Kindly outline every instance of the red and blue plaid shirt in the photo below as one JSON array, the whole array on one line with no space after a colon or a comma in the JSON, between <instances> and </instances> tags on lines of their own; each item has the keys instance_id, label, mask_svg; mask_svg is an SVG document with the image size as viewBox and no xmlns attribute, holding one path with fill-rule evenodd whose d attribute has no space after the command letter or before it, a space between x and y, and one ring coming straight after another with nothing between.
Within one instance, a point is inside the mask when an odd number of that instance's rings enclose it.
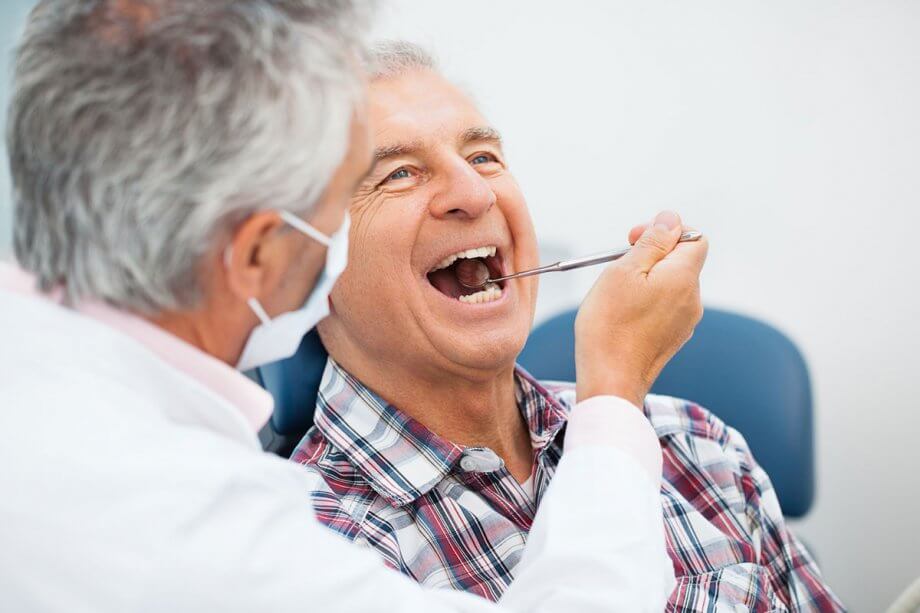
<instances>
[{"instance_id":1,"label":"red and blue plaid shirt","mask_svg":"<svg viewBox=\"0 0 920 613\"><path fill-rule=\"evenodd\" d=\"M388 564L427 586L464 590L496 601L513 580L538 505L560 459L567 415L574 403L574 385L539 383L519 368L515 376L518 405L528 425L534 450L533 493L525 490L490 449L460 447L440 437L384 401L330 359L325 372L317 402L315 423L292 457L318 474L312 498L319 521L359 545L374 548ZM668 611L843 611L843 607L823 581L814 561L785 526L778 500L767 476L754 460L742 436L696 404L672 398L649 395L644 409L659 437L663 453L664 475L661 497L669 552L678 582L670 600Z\"/></svg>"}]
</instances>

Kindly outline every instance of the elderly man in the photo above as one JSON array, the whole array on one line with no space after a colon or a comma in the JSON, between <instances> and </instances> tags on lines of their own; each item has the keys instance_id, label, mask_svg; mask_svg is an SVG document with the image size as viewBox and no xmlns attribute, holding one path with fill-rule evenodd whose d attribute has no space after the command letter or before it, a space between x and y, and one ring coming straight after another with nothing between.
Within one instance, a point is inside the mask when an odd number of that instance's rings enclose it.
<instances>
[{"instance_id":1,"label":"elderly man","mask_svg":"<svg viewBox=\"0 0 920 613\"><path fill-rule=\"evenodd\" d=\"M496 611L500 606L462 592L426 591L320 527L303 500L313 481L299 467L260 452L255 433L271 411L271 398L237 371L292 354L304 333L328 312L328 293L347 258L347 205L354 188L365 176L371 154L356 10L344 0L44 0L33 11L19 50L8 127L8 144L14 189L16 266L0 269L0 611L372 611ZM657 495L662 460L651 426L621 397L629 395L686 340L696 319L693 307L673 318L656 313L637 318L645 301L666 296L695 278L700 267L676 251L666 231L606 276L603 290L586 303L582 399L569 424L571 440L537 518L516 586L502 598L501 611L660 611L674 580L665 551ZM644 360L623 363L616 351L618 336L593 333L607 325L638 340ZM640 268L657 272L629 299L609 300L623 291L622 271ZM593 526L615 512L619 529L595 535Z\"/></svg>"},{"instance_id":2,"label":"elderly man","mask_svg":"<svg viewBox=\"0 0 920 613\"><path fill-rule=\"evenodd\" d=\"M534 277L494 284L479 291L464 288L457 279L461 261L476 260L494 277L534 266L538 262L534 232L521 191L510 172L499 136L465 94L441 77L424 51L403 42L382 46L371 65L370 116L377 135L376 163L352 200L353 262L332 293L333 313L318 329L331 357L322 381L313 428L293 456L324 479L312 495L320 521L357 543L375 549L387 563L426 585L464 590L497 600L515 579L535 513L544 503L561 454L582 435L566 428L575 398L585 394L584 386L542 384L514 365L531 326L537 287ZM786 528L773 489L740 436L702 408L682 400L644 395L658 371L649 372L645 384L623 393L650 418L664 451L665 479L661 493L669 552L678 580L667 610L834 611L842 607L822 581L814 562ZM641 348L629 333L630 319L620 319L592 332L617 338L620 363L642 361ZM690 282L666 298L644 303L642 313L664 311L677 318L698 288ZM616 296L626 301L654 273L687 264L676 258L645 274L627 275ZM680 234L679 219L662 213L653 226L667 229L657 238L647 231L639 243ZM584 339L596 293L606 288L597 286L580 311L576 332ZM580 343L575 351L582 365L604 368L593 351ZM617 527L613 514L593 527L598 536ZM687 243L675 249L689 255L704 247Z\"/></svg>"}]
</instances>

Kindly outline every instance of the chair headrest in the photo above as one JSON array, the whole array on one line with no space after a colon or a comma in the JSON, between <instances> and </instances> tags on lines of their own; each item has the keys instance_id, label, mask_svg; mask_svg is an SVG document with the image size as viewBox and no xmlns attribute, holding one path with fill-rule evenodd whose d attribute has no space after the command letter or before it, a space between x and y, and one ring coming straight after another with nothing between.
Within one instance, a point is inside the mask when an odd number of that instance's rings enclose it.
<instances>
[{"instance_id":1,"label":"chair headrest","mask_svg":"<svg viewBox=\"0 0 920 613\"><path fill-rule=\"evenodd\" d=\"M317 394L328 356L315 328L304 337L295 355L287 359L260 367L258 373L261 385L274 396L275 406L271 421L272 428L277 434L285 436L300 435L312 426Z\"/></svg>"},{"instance_id":2,"label":"chair headrest","mask_svg":"<svg viewBox=\"0 0 920 613\"><path fill-rule=\"evenodd\" d=\"M776 328L750 317L708 307L693 336L664 369L651 392L683 398L700 404L743 434L758 461L770 475L787 516L800 517L811 507L814 495L814 457L812 393L807 365L795 344ZM574 322L577 310L570 310L550 319L538 326L530 336L519 361L531 374L540 379L575 381L574 340Z\"/></svg>"}]
</instances>

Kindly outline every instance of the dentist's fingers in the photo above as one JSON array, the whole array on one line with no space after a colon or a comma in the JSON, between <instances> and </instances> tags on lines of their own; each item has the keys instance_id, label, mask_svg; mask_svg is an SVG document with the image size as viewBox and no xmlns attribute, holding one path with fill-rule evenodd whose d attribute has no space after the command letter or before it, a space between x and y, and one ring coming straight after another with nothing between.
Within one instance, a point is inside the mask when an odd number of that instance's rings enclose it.
<instances>
[{"instance_id":1,"label":"dentist's fingers","mask_svg":"<svg viewBox=\"0 0 920 613\"><path fill-rule=\"evenodd\" d=\"M634 226L628 233L628 240L630 245L634 245L645 231L652 225L652 221ZM683 225L683 232L685 233L698 230L695 227Z\"/></svg>"},{"instance_id":2,"label":"dentist's fingers","mask_svg":"<svg viewBox=\"0 0 920 613\"><path fill-rule=\"evenodd\" d=\"M679 243L672 252L658 262L650 272L650 276L665 275L681 275L698 280L707 258L709 247L709 240L704 234L698 240ZM682 231L686 232L692 229L685 226Z\"/></svg>"},{"instance_id":3,"label":"dentist's fingers","mask_svg":"<svg viewBox=\"0 0 920 613\"><path fill-rule=\"evenodd\" d=\"M634 245L638 241L641 236L652 223L644 223L636 226L631 229L628 235L628 240L630 245Z\"/></svg>"},{"instance_id":4,"label":"dentist's fingers","mask_svg":"<svg viewBox=\"0 0 920 613\"><path fill-rule=\"evenodd\" d=\"M673 256L667 256L663 259L668 260L667 265L671 266L669 258L675 258L679 252L679 258L683 263L699 272L705 263L708 253L709 245L707 237L705 235L696 241L692 241L678 244L673 251ZM634 226L629 232L628 237L630 245L635 245L642 235L652 226L654 221ZM694 227L683 225L682 229L682 233L684 233L697 230ZM660 261L658 267L665 266L666 262ZM674 265L679 266L683 264L675 262Z\"/></svg>"},{"instance_id":5,"label":"dentist's fingers","mask_svg":"<svg viewBox=\"0 0 920 613\"><path fill-rule=\"evenodd\" d=\"M631 251L620 260L626 265L630 266L643 273L647 273L660 261L672 251L677 244L683 230L680 216L670 211L663 211L657 215L652 224L645 229L637 239Z\"/></svg>"},{"instance_id":6,"label":"dentist's fingers","mask_svg":"<svg viewBox=\"0 0 920 613\"><path fill-rule=\"evenodd\" d=\"M620 396L641 407L645 395L665 365L690 337L702 315L699 276L709 248L705 236L696 241L678 243L680 236L686 230L676 213L662 212L651 223L634 227L629 237L636 242L630 253L604 270L582 304L575 322L576 348L576 394L579 399L606 394Z\"/></svg>"}]
</instances>

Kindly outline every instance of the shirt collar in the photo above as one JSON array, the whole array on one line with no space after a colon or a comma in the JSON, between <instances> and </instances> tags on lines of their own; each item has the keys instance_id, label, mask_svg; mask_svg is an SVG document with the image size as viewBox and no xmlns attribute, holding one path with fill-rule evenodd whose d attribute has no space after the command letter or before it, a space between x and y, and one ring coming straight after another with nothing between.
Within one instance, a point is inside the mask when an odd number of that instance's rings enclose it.
<instances>
[{"instance_id":1,"label":"shirt collar","mask_svg":"<svg viewBox=\"0 0 920 613\"><path fill-rule=\"evenodd\" d=\"M320 386L314 422L320 433L345 455L351 465L367 479L372 488L394 506L402 506L424 495L450 474L466 449L439 436L375 394L330 358L327 363ZM519 366L515 372L517 401L529 428L534 449L541 450L553 442L566 420L566 410L552 395Z\"/></svg>"},{"instance_id":2,"label":"shirt collar","mask_svg":"<svg viewBox=\"0 0 920 613\"><path fill-rule=\"evenodd\" d=\"M515 371L516 385L516 396L519 408L527 421L531 436L532 444L535 449L543 449L556 439L566 422L569 411L568 407L542 385L520 365L516 365Z\"/></svg>"},{"instance_id":3,"label":"shirt collar","mask_svg":"<svg viewBox=\"0 0 920 613\"><path fill-rule=\"evenodd\" d=\"M234 368L147 321L140 317L116 309L100 302L86 302L79 305L75 311L115 329L139 342L165 362L193 378L239 410L252 428L257 431L265 425L273 410L273 398L269 393ZM41 293L36 288L34 278L18 267L0 261L0 289L60 303L61 295L59 291Z\"/></svg>"}]
</instances>

